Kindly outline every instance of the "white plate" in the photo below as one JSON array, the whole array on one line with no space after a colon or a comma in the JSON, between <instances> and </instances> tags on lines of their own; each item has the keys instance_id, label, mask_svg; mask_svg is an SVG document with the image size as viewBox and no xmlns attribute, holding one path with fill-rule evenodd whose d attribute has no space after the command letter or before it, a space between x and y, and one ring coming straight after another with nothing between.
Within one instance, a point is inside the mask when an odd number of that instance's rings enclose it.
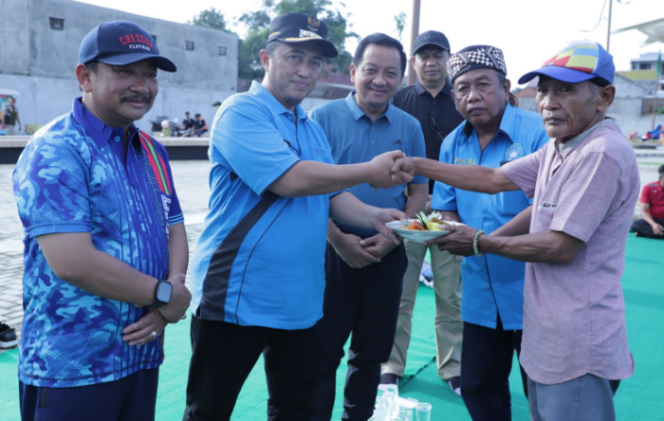
<instances>
[{"instance_id":1,"label":"white plate","mask_svg":"<svg viewBox=\"0 0 664 421\"><path fill-rule=\"evenodd\" d=\"M394 231L403 238L416 243L423 243L429 240L449 234L449 231L417 231L404 229L410 224L417 219L409 219L408 222L402 221L393 221L386 224L386 226ZM464 225L455 221L445 221L445 223L452 225Z\"/></svg>"}]
</instances>

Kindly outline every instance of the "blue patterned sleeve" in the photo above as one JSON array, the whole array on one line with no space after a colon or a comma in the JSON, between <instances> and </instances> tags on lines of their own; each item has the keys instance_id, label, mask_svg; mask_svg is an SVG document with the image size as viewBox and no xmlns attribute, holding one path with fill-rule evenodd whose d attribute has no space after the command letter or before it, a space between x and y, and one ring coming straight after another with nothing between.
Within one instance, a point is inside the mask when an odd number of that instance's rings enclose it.
<instances>
[{"instance_id":1,"label":"blue patterned sleeve","mask_svg":"<svg viewBox=\"0 0 664 421\"><path fill-rule=\"evenodd\" d=\"M174 225L184 223L184 218L177 194L170 164L169 156L165 146L156 140L154 144L159 146L159 152L162 156L166 165L167 173L172 189L171 201L169 210L168 225Z\"/></svg>"},{"instance_id":2,"label":"blue patterned sleeve","mask_svg":"<svg viewBox=\"0 0 664 421\"><path fill-rule=\"evenodd\" d=\"M91 232L90 215L89 183L90 151L86 142L75 143L70 141L76 136L69 137L66 132L47 132L31 140L24 150L15 168L13 182L14 195L18 206L19 215L28 235L35 237L42 235L56 233Z\"/></svg>"}]
</instances>

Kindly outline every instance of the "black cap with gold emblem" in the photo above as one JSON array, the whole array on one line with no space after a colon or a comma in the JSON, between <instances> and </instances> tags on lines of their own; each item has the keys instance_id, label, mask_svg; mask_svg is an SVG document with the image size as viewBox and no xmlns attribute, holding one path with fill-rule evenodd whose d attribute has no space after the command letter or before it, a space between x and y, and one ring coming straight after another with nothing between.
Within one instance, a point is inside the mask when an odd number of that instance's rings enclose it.
<instances>
[{"instance_id":1,"label":"black cap with gold emblem","mask_svg":"<svg viewBox=\"0 0 664 421\"><path fill-rule=\"evenodd\" d=\"M320 47L324 57L336 57L338 53L334 45L326 39L327 33L327 26L319 20L302 14L292 13L278 16L271 21L269 34L267 44L276 40L287 43L314 42Z\"/></svg>"}]
</instances>

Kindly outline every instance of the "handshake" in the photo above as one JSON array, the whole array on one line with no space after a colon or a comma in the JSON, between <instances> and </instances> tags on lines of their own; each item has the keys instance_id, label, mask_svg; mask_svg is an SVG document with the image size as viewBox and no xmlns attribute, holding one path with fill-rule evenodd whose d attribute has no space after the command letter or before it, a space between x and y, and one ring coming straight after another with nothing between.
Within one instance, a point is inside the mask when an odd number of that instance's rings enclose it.
<instances>
[{"instance_id":1,"label":"handshake","mask_svg":"<svg viewBox=\"0 0 664 421\"><path fill-rule=\"evenodd\" d=\"M407 183L413 180L415 173L415 166L412 158L406 156L402 151L396 150L376 156L369 164L371 167L369 175L369 184L376 189L381 188L389 188Z\"/></svg>"}]
</instances>

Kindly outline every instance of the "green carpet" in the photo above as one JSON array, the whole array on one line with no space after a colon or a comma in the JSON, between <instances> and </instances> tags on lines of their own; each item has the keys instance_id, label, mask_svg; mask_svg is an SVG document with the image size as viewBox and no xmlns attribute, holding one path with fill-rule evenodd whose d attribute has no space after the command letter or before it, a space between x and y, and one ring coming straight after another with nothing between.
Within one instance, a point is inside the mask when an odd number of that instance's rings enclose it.
<instances>
[{"instance_id":1,"label":"green carpet","mask_svg":"<svg viewBox=\"0 0 664 421\"><path fill-rule=\"evenodd\" d=\"M636 371L632 378L622 382L615 400L618 420L664 420L663 382L664 374L664 326L664 241L629 237L627 248L625 274L622 281L627 308L626 314L630 345L636 364ZM418 292L413 324L414 331L406 371L406 376L414 376L401 387L401 395L433 404L432 421L465 421L470 419L461 399L452 393L437 376L436 365L433 361L435 353L434 336L434 298L432 289L421 287ZM188 321L168 328L166 342L166 359L161 369L157 411L157 421L180 420L183 412L188 363L190 355L189 326ZM233 417L234 421L265 420L267 394L262 359L250 375L238 400ZM0 354L0 421L19 421L18 396L16 375L17 349ZM513 420L518 421L529 421L527 402L522 392L518 370L513 369L510 379L513 404ZM343 361L337 376L337 398L333 420L339 420L341 412L341 395L347 366Z\"/></svg>"}]
</instances>

